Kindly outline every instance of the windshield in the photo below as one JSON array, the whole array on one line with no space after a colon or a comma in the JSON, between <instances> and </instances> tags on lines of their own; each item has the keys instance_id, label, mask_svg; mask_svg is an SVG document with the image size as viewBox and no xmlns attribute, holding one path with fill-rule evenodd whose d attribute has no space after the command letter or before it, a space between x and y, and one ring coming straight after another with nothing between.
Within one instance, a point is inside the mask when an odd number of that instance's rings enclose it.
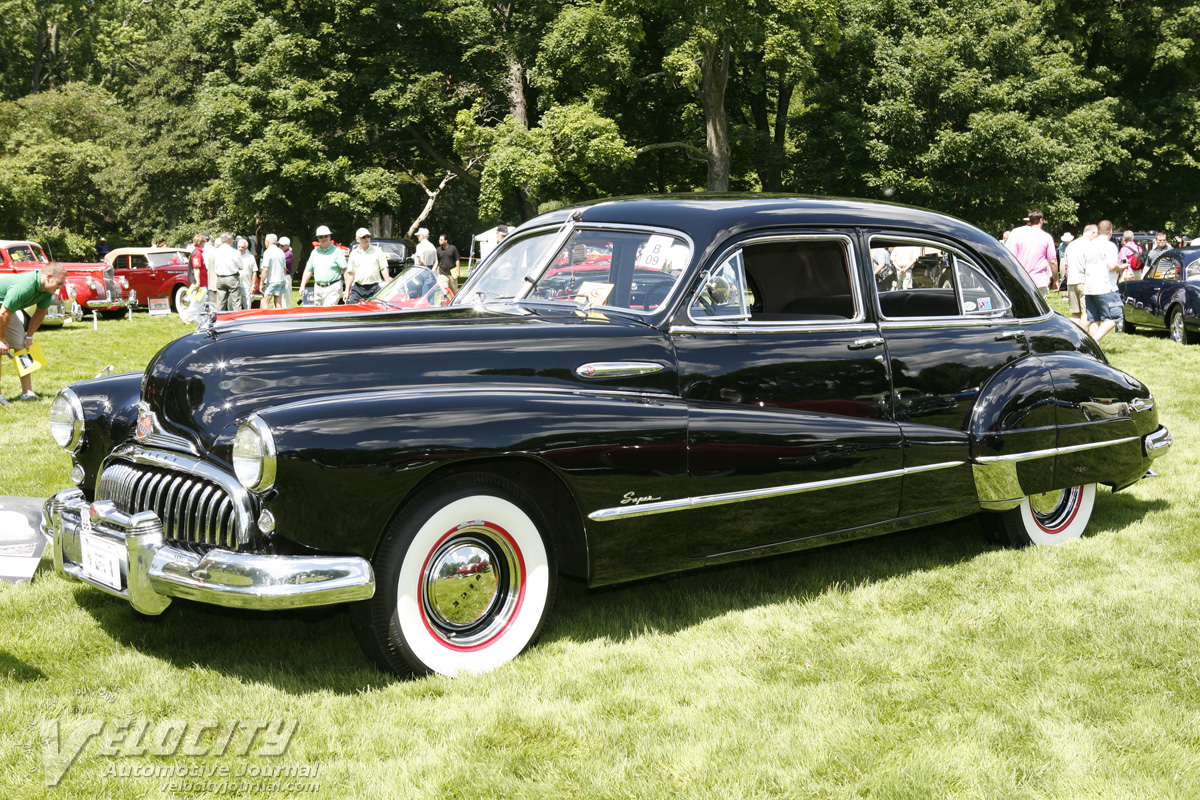
<instances>
[{"instance_id":1,"label":"windshield","mask_svg":"<svg viewBox=\"0 0 1200 800\"><path fill-rule=\"evenodd\" d=\"M41 250L35 246L29 245L18 245L16 246L10 246L7 250L10 260L16 264L34 262L46 263L49 261Z\"/></svg>"},{"instance_id":2,"label":"windshield","mask_svg":"<svg viewBox=\"0 0 1200 800\"><path fill-rule=\"evenodd\" d=\"M392 255L396 255L402 258L406 257L407 253L407 248L405 244L401 242L387 241L376 241L375 243L385 254Z\"/></svg>"},{"instance_id":3,"label":"windshield","mask_svg":"<svg viewBox=\"0 0 1200 800\"><path fill-rule=\"evenodd\" d=\"M658 231L577 227L563 247L554 254L547 252L557 238L557 230L545 229L503 244L487 259L459 297L458 303L471 303L481 296L484 301L521 299L558 301L625 309L643 313L653 312L667 299L691 259L691 246L679 235Z\"/></svg>"},{"instance_id":4,"label":"windshield","mask_svg":"<svg viewBox=\"0 0 1200 800\"><path fill-rule=\"evenodd\" d=\"M435 273L426 267L410 266L399 273L378 290L373 299L400 308L428 308L448 304L453 295L443 291L439 286Z\"/></svg>"},{"instance_id":5,"label":"windshield","mask_svg":"<svg viewBox=\"0 0 1200 800\"><path fill-rule=\"evenodd\" d=\"M184 250L164 253L149 253L146 257L150 265L154 267L161 267L175 265L186 265L188 260L188 255Z\"/></svg>"}]
</instances>

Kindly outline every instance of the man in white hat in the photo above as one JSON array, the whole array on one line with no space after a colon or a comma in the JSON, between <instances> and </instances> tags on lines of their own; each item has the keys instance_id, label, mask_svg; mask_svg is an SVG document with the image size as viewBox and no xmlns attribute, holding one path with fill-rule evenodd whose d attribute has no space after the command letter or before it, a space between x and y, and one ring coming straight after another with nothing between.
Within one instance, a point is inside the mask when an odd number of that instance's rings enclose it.
<instances>
[{"instance_id":1,"label":"man in white hat","mask_svg":"<svg viewBox=\"0 0 1200 800\"><path fill-rule=\"evenodd\" d=\"M379 247L372 244L369 230L361 227L355 235L359 245L352 248L348 260L346 301L352 304L362 302L372 297L378 290L382 282L390 279L386 256Z\"/></svg>"},{"instance_id":2,"label":"man in white hat","mask_svg":"<svg viewBox=\"0 0 1200 800\"><path fill-rule=\"evenodd\" d=\"M232 232L223 232L219 238L220 243L213 256L213 279L210 283L210 296L218 311L236 311L242 309L242 300L240 288L240 274L242 266L242 257L232 245L234 238Z\"/></svg>"},{"instance_id":3,"label":"man in white hat","mask_svg":"<svg viewBox=\"0 0 1200 800\"><path fill-rule=\"evenodd\" d=\"M285 257L285 291L281 297L283 308L292 308L292 299L291 295L292 287L292 269L295 255L291 247L290 237L283 236L278 239L278 245Z\"/></svg>"},{"instance_id":4,"label":"man in white hat","mask_svg":"<svg viewBox=\"0 0 1200 800\"><path fill-rule=\"evenodd\" d=\"M282 299L285 292L290 294L290 287L287 282L286 263L284 253L276 244L277 238L273 232L265 236L266 247L263 252L260 278L263 296L262 303L262 308L283 308Z\"/></svg>"},{"instance_id":5,"label":"man in white hat","mask_svg":"<svg viewBox=\"0 0 1200 800\"><path fill-rule=\"evenodd\" d=\"M338 304L343 294L342 286L343 276L347 266L345 255L332 241L331 230L323 225L316 229L316 246L309 256L299 287L302 296L310 276L315 282L314 305L329 306Z\"/></svg>"},{"instance_id":6,"label":"man in white hat","mask_svg":"<svg viewBox=\"0 0 1200 800\"><path fill-rule=\"evenodd\" d=\"M437 253L436 249L432 243L428 241L429 233L428 228L419 228L416 234L418 242L415 252L415 256L418 264L432 270L436 269L437 261Z\"/></svg>"}]
</instances>

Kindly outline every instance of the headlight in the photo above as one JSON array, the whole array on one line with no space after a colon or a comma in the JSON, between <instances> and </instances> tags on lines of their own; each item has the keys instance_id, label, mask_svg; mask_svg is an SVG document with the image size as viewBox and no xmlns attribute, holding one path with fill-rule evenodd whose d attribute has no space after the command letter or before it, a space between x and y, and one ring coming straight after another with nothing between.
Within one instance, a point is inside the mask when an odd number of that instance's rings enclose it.
<instances>
[{"instance_id":1,"label":"headlight","mask_svg":"<svg viewBox=\"0 0 1200 800\"><path fill-rule=\"evenodd\" d=\"M117 283L124 289L129 289L129 284L127 280L124 276L117 276Z\"/></svg>"},{"instance_id":2,"label":"headlight","mask_svg":"<svg viewBox=\"0 0 1200 800\"><path fill-rule=\"evenodd\" d=\"M88 288L94 292L98 290L97 284L95 280L90 277L86 279L86 284Z\"/></svg>"},{"instance_id":3,"label":"headlight","mask_svg":"<svg viewBox=\"0 0 1200 800\"><path fill-rule=\"evenodd\" d=\"M56 443L68 452L78 452L83 442L83 411L79 398L71 388L65 388L56 396L51 405L49 414L51 435Z\"/></svg>"},{"instance_id":4,"label":"headlight","mask_svg":"<svg viewBox=\"0 0 1200 800\"><path fill-rule=\"evenodd\" d=\"M1185 280L1195 280L1200 279L1200 260L1197 260L1188 265L1186 269L1186 275Z\"/></svg>"},{"instance_id":5,"label":"headlight","mask_svg":"<svg viewBox=\"0 0 1200 800\"><path fill-rule=\"evenodd\" d=\"M252 491L261 492L270 488L274 484L276 469L276 450L274 440L269 427L264 420L255 415L242 424L234 438L232 459L235 473L242 485Z\"/></svg>"}]
</instances>

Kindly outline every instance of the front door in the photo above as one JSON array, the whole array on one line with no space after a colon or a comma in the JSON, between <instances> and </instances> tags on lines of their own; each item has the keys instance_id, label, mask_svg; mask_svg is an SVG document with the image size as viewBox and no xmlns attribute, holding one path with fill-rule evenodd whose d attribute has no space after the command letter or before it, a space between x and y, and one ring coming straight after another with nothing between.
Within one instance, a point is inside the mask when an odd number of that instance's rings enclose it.
<instances>
[{"instance_id":1,"label":"front door","mask_svg":"<svg viewBox=\"0 0 1200 800\"><path fill-rule=\"evenodd\" d=\"M895 518L899 505L902 468L899 427L888 417L890 384L885 346L877 325L868 319L851 238L837 232L751 236L732 244L714 263L694 300L683 308L671 329L680 369L681 394L688 407L689 484L694 510L687 512L687 543L692 556L720 557L854 529Z\"/></svg>"}]
</instances>

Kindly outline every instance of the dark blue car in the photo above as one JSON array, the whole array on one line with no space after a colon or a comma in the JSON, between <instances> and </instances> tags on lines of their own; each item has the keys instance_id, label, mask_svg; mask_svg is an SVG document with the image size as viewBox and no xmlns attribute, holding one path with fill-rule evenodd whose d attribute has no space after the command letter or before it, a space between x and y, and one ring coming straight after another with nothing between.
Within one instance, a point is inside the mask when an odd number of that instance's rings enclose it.
<instances>
[{"instance_id":1,"label":"dark blue car","mask_svg":"<svg viewBox=\"0 0 1200 800\"><path fill-rule=\"evenodd\" d=\"M1181 344L1200 342L1200 245L1172 249L1162 254L1146 268L1143 279L1123 282L1119 288L1123 306L1123 330L1129 334L1140 327L1165 329L1173 340Z\"/></svg>"}]
</instances>

